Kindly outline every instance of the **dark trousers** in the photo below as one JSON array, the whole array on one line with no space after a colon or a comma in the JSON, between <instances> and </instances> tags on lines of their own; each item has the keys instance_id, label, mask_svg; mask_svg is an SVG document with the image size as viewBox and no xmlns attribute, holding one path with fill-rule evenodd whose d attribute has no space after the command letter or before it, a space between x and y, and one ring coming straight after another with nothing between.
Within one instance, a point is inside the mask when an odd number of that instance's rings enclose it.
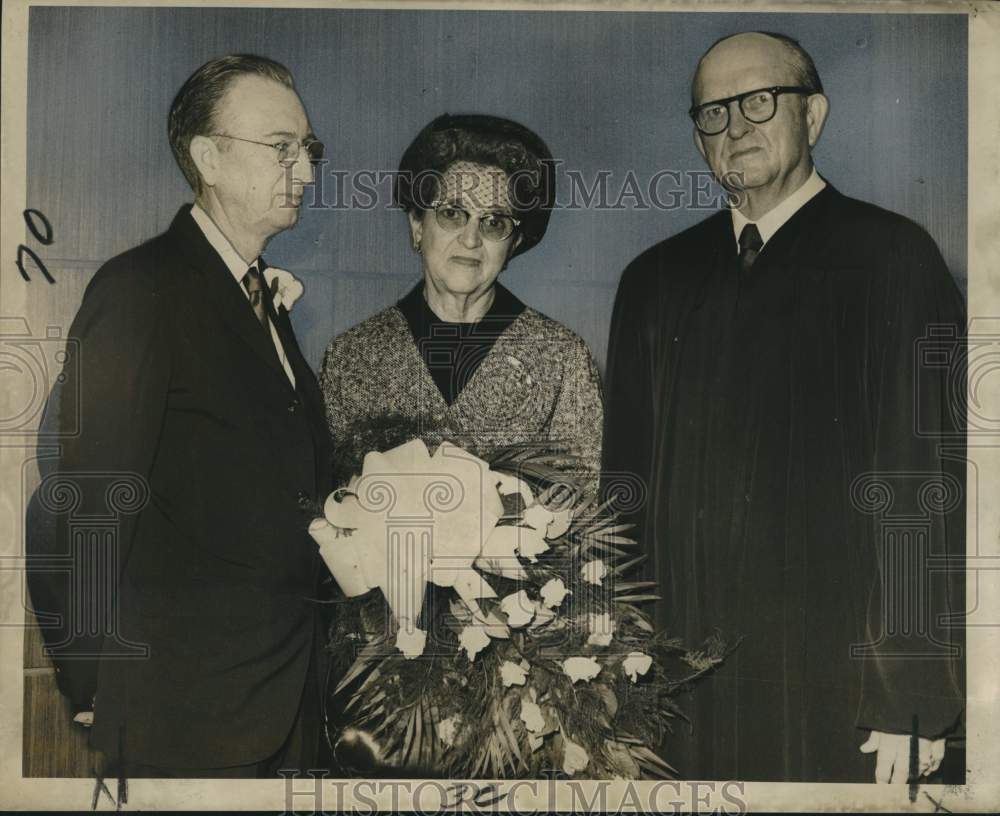
<instances>
[{"instance_id":1,"label":"dark trousers","mask_svg":"<svg viewBox=\"0 0 1000 816\"><path fill-rule=\"evenodd\" d=\"M194 768L164 767L126 761L124 776L130 778L231 778L237 779L272 778L280 776L280 771L302 771L314 769L318 760L319 746L322 723L319 685L316 676L316 655L314 650L309 666L305 685L299 707L290 732L283 743L275 754L260 761L242 765L218 768Z\"/></svg>"}]
</instances>

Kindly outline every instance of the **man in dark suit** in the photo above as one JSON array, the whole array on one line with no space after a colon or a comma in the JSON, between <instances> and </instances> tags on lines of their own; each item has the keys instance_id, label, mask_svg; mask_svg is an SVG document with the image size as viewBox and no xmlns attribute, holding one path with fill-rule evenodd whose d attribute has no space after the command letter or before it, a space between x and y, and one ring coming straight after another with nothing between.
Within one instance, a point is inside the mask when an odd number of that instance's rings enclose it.
<instances>
[{"instance_id":1,"label":"man in dark suit","mask_svg":"<svg viewBox=\"0 0 1000 816\"><path fill-rule=\"evenodd\" d=\"M297 287L287 272L275 277L259 256L270 238L297 223L302 194L322 153L287 68L262 57L236 54L209 62L192 75L177 94L169 113L169 138L174 155L195 193L196 204L182 207L165 233L109 261L93 277L69 334L79 347L78 364L49 402L54 423L78 417L80 432L64 438L58 462L43 464L43 480L28 509L29 586L62 691L93 724L92 743L130 776L259 777L313 765L319 741L323 656L315 600L321 565L306 527L329 489L330 451L319 387L296 342L288 314ZM110 549L81 535L80 519L118 509L122 520ZM47 571L52 555L74 557L73 576Z\"/></svg>"},{"instance_id":2,"label":"man in dark suit","mask_svg":"<svg viewBox=\"0 0 1000 816\"><path fill-rule=\"evenodd\" d=\"M961 634L944 616L963 612L962 573L947 558L964 552L964 369L920 366L919 344L929 340L959 360L965 306L933 241L922 228L903 217L841 194L815 172L811 155L829 111L813 61L796 41L778 34L744 33L722 39L705 53L694 76L691 111L697 148L733 200L732 207L645 251L623 273L612 322L607 379L606 470L637 474L647 487L647 502L631 514L659 585L658 624L694 645L717 630L740 647L694 693L688 707L694 733L678 733L666 742L666 757L688 778L808 781L904 781L935 771L963 712Z\"/></svg>"}]
</instances>

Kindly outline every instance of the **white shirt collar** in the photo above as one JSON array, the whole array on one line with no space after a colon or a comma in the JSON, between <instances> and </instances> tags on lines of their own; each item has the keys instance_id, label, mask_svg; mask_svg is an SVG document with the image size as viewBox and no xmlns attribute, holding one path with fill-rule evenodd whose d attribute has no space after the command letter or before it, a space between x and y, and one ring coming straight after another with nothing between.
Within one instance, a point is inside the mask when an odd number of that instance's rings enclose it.
<instances>
[{"instance_id":1,"label":"white shirt collar","mask_svg":"<svg viewBox=\"0 0 1000 816\"><path fill-rule=\"evenodd\" d=\"M803 206L826 187L826 183L813 166L811 175L799 188L775 207L756 221L752 222L735 208L731 210L734 234L738 247L740 235L745 225L749 223L756 223L764 244Z\"/></svg>"},{"instance_id":2,"label":"white shirt collar","mask_svg":"<svg viewBox=\"0 0 1000 816\"><path fill-rule=\"evenodd\" d=\"M208 214L196 203L191 208L191 215L202 231L212 247L219 255L238 283L242 284L243 279L251 265L258 265L256 258L251 264L244 260Z\"/></svg>"},{"instance_id":3,"label":"white shirt collar","mask_svg":"<svg viewBox=\"0 0 1000 816\"><path fill-rule=\"evenodd\" d=\"M211 218L198 204L193 204L191 211L191 216L202 231L212 247L219 255L239 285L240 290L249 299L249 292L242 282L251 265L261 269L261 263L259 258L249 263L242 258ZM296 387L296 379L274 321L269 321L269 330L277 355L293 389Z\"/></svg>"}]
</instances>

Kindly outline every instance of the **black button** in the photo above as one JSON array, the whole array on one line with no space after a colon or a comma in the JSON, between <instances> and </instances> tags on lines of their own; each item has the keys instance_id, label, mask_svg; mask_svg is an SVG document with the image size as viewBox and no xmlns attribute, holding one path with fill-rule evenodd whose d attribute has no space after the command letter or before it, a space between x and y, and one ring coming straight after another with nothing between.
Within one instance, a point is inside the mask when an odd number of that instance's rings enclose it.
<instances>
[{"instance_id":1,"label":"black button","mask_svg":"<svg viewBox=\"0 0 1000 816\"><path fill-rule=\"evenodd\" d=\"M296 496L297 504L302 508L306 508L311 502L310 497L304 491L299 491Z\"/></svg>"},{"instance_id":2,"label":"black button","mask_svg":"<svg viewBox=\"0 0 1000 816\"><path fill-rule=\"evenodd\" d=\"M295 413L298 408L300 403L299 403L298 399L293 399L288 405L287 410L291 413Z\"/></svg>"}]
</instances>

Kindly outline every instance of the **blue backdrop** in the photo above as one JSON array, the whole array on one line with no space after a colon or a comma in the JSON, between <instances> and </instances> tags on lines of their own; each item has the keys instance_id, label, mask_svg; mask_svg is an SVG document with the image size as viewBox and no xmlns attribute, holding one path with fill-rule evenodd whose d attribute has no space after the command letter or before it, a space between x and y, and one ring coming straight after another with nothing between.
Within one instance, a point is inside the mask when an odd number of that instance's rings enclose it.
<instances>
[{"instance_id":1,"label":"blue backdrop","mask_svg":"<svg viewBox=\"0 0 1000 816\"><path fill-rule=\"evenodd\" d=\"M705 181L686 113L692 69L703 50L719 36L746 28L782 31L799 39L815 58L833 108L815 157L821 173L843 192L907 214L932 232L960 284L966 277L966 99L967 29L964 15L939 15L503 12L35 7L30 11L29 150L28 206L42 210L52 221L56 242L42 254L58 285L29 285L30 323L68 325L91 274L105 259L163 230L190 193L172 160L166 138L166 113L175 92L196 66L228 52L257 52L279 60L292 70L316 132L328 145L329 175L392 169L419 128L441 112L486 112L517 119L540 133L562 163L560 200L570 204L570 176L590 187L604 174L606 207L565 207L554 214L545 242L510 265L504 280L522 299L582 334L603 366L612 301L621 269L643 248L707 216L689 192ZM274 239L265 256L304 279L307 294L292 314L307 357L316 366L330 338L401 296L420 274L401 212L388 208L385 183L373 208L364 194L352 206L335 175L324 177L321 206L308 208L296 229ZM648 184L660 170L694 176L661 176L658 208L649 198Z\"/></svg>"}]
</instances>

